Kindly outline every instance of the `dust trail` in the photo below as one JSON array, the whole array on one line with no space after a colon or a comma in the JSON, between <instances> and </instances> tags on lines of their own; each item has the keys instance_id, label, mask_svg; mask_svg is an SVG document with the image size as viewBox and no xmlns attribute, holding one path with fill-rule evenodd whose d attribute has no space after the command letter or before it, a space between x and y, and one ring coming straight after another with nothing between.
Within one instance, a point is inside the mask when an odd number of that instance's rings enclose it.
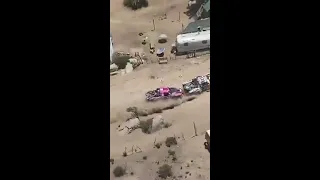
<instances>
[{"instance_id":1,"label":"dust trail","mask_svg":"<svg viewBox=\"0 0 320 180\"><path fill-rule=\"evenodd\" d=\"M135 117L137 115L141 117L144 117L159 113L161 113L164 111L173 109L178 106L182 105L184 103L189 102L197 98L197 96L189 96L176 100L171 100L173 99L153 102L142 102L138 104L135 104L135 106L128 106L127 109L123 109L122 111L116 112L111 113L110 122L111 124L117 122L123 122Z\"/></svg>"}]
</instances>

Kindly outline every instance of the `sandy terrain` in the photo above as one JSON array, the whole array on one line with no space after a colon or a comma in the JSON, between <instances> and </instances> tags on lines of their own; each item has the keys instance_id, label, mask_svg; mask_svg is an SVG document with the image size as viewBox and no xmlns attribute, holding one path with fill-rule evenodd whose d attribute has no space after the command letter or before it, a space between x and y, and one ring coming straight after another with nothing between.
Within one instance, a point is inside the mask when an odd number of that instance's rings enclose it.
<instances>
[{"instance_id":1,"label":"sandy terrain","mask_svg":"<svg viewBox=\"0 0 320 180\"><path fill-rule=\"evenodd\" d=\"M206 55L193 59L185 59L173 60L164 65L154 64L145 64L128 74L122 75L111 76L110 93L111 116L110 119L110 158L114 159L114 164L111 165L111 170L110 179L129 180L150 180L159 179L157 172L159 167L164 164L168 164L172 167L173 175L169 179L210 179L210 154L204 147L204 132L210 127L210 92L206 92L198 96L193 101L173 100L151 103L145 101L144 94L148 91L164 85L181 88L182 83L189 80L198 75L203 75L209 72L210 66L210 56ZM186 23L190 20L183 12L186 12L187 1L183 0L175 0L166 2L153 0L149 1L149 7L136 11L132 11L123 7L121 0L111 0L111 29L116 49L127 51L131 48L140 48L145 49L138 34L140 32L145 32L157 34L164 33L168 35L170 41L165 46L170 46L179 30L182 21ZM145 117L141 117L141 120L161 115L165 121L173 125L150 134L143 133L140 128L129 134L123 133L119 133L119 126L122 127L124 122L132 115L126 109L133 106L147 110L157 107L162 108L178 102L179 106ZM152 26L152 17L164 14L166 11L168 19L156 22L157 29L151 32ZM117 165L126 167L127 174L121 177L115 177L112 172ZM177 140L177 145L174 145L169 148L164 143L167 137L175 136ZM168 157L168 149L175 151L176 157L175 162ZM198 136L191 138L194 134L193 122L195 122L198 132ZM164 142L159 149L154 147L155 138L157 142ZM126 146L128 156L122 157ZM180 22L177 21L179 10L181 13ZM132 147L139 151L131 153ZM148 157L143 160L143 156Z\"/></svg>"}]
</instances>

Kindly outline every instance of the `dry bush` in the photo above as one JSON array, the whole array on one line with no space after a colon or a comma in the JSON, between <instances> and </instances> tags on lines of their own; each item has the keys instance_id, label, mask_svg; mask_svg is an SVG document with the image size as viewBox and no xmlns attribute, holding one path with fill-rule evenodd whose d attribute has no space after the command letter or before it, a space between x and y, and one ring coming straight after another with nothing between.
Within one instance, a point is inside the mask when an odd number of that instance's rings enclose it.
<instances>
[{"instance_id":1,"label":"dry bush","mask_svg":"<svg viewBox=\"0 0 320 180\"><path fill-rule=\"evenodd\" d=\"M157 78L153 75L150 75L149 78L151 79L155 79Z\"/></svg>"},{"instance_id":2,"label":"dry bush","mask_svg":"<svg viewBox=\"0 0 320 180\"><path fill-rule=\"evenodd\" d=\"M114 55L113 60L112 62L118 66L118 69L125 69L126 66L129 61L130 57L128 56L124 56Z\"/></svg>"},{"instance_id":3,"label":"dry bush","mask_svg":"<svg viewBox=\"0 0 320 180\"><path fill-rule=\"evenodd\" d=\"M163 143L156 143L155 146L155 148L156 146L159 150L160 148L162 144Z\"/></svg>"},{"instance_id":4,"label":"dry bush","mask_svg":"<svg viewBox=\"0 0 320 180\"><path fill-rule=\"evenodd\" d=\"M164 123L163 127L166 128L170 128L168 127L172 126L172 124L167 122L165 123Z\"/></svg>"},{"instance_id":5,"label":"dry bush","mask_svg":"<svg viewBox=\"0 0 320 180\"><path fill-rule=\"evenodd\" d=\"M158 173L159 177L166 179L167 177L171 177L173 173L172 172L172 167L167 164L165 164L160 167L159 168Z\"/></svg>"},{"instance_id":6,"label":"dry bush","mask_svg":"<svg viewBox=\"0 0 320 180\"><path fill-rule=\"evenodd\" d=\"M148 0L124 0L123 3L124 6L127 7L132 8L130 9L135 10L139 9L143 7L148 7L149 3L148 5Z\"/></svg>"},{"instance_id":7,"label":"dry bush","mask_svg":"<svg viewBox=\"0 0 320 180\"><path fill-rule=\"evenodd\" d=\"M137 107L129 107L125 110L128 112L132 112L136 113L138 109Z\"/></svg>"},{"instance_id":8,"label":"dry bush","mask_svg":"<svg viewBox=\"0 0 320 180\"><path fill-rule=\"evenodd\" d=\"M113 171L114 176L116 177L120 177L124 175L125 175L126 171L126 169L120 166L117 166Z\"/></svg>"},{"instance_id":9,"label":"dry bush","mask_svg":"<svg viewBox=\"0 0 320 180\"><path fill-rule=\"evenodd\" d=\"M174 155L172 158L172 161L176 161L177 159L178 158Z\"/></svg>"},{"instance_id":10,"label":"dry bush","mask_svg":"<svg viewBox=\"0 0 320 180\"><path fill-rule=\"evenodd\" d=\"M169 157L170 156L172 156L172 161L176 161L177 159L175 151L171 150L168 150Z\"/></svg>"},{"instance_id":11,"label":"dry bush","mask_svg":"<svg viewBox=\"0 0 320 180\"><path fill-rule=\"evenodd\" d=\"M123 152L123 157L126 157L127 156L127 152L125 152L127 151Z\"/></svg>"},{"instance_id":12,"label":"dry bush","mask_svg":"<svg viewBox=\"0 0 320 180\"><path fill-rule=\"evenodd\" d=\"M172 156L175 156L175 151L171 150L168 150L168 154Z\"/></svg>"},{"instance_id":13,"label":"dry bush","mask_svg":"<svg viewBox=\"0 0 320 180\"><path fill-rule=\"evenodd\" d=\"M143 156L143 160L147 160L147 156Z\"/></svg>"},{"instance_id":14,"label":"dry bush","mask_svg":"<svg viewBox=\"0 0 320 180\"><path fill-rule=\"evenodd\" d=\"M112 164L114 164L114 159L112 157L110 160L111 165Z\"/></svg>"},{"instance_id":15,"label":"dry bush","mask_svg":"<svg viewBox=\"0 0 320 180\"><path fill-rule=\"evenodd\" d=\"M139 127L140 127L143 133L150 134L152 129L152 127L153 119L149 119L145 121L140 121Z\"/></svg>"},{"instance_id":16,"label":"dry bush","mask_svg":"<svg viewBox=\"0 0 320 180\"><path fill-rule=\"evenodd\" d=\"M175 137L168 137L165 142L166 146L169 147L173 145L177 145L177 141Z\"/></svg>"}]
</instances>

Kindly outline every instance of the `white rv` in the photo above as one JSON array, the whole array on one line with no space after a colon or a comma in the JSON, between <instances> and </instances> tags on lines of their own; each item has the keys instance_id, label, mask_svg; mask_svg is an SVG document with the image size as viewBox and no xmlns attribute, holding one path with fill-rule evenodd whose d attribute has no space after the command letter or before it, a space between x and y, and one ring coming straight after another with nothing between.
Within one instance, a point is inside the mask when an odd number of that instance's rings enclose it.
<instances>
[{"instance_id":1,"label":"white rv","mask_svg":"<svg viewBox=\"0 0 320 180\"><path fill-rule=\"evenodd\" d=\"M188 33L184 34L180 34L177 36L176 43L176 47L177 53L183 53L193 51L208 49L210 48L210 29L206 30L202 30L202 31Z\"/></svg>"},{"instance_id":2,"label":"white rv","mask_svg":"<svg viewBox=\"0 0 320 180\"><path fill-rule=\"evenodd\" d=\"M113 43L111 33L110 34L110 63L112 63L112 56L114 52L113 45Z\"/></svg>"}]
</instances>

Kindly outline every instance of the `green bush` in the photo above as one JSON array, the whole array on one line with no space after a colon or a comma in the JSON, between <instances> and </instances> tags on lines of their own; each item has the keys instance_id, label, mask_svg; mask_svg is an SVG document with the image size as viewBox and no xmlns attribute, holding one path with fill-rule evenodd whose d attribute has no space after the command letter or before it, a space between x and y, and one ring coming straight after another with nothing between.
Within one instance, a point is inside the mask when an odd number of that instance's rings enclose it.
<instances>
[{"instance_id":1,"label":"green bush","mask_svg":"<svg viewBox=\"0 0 320 180\"><path fill-rule=\"evenodd\" d=\"M148 5L148 0L124 0L123 3L124 6L127 7L131 8L131 9L135 10L139 9L143 7L148 7L149 3Z\"/></svg>"}]
</instances>

